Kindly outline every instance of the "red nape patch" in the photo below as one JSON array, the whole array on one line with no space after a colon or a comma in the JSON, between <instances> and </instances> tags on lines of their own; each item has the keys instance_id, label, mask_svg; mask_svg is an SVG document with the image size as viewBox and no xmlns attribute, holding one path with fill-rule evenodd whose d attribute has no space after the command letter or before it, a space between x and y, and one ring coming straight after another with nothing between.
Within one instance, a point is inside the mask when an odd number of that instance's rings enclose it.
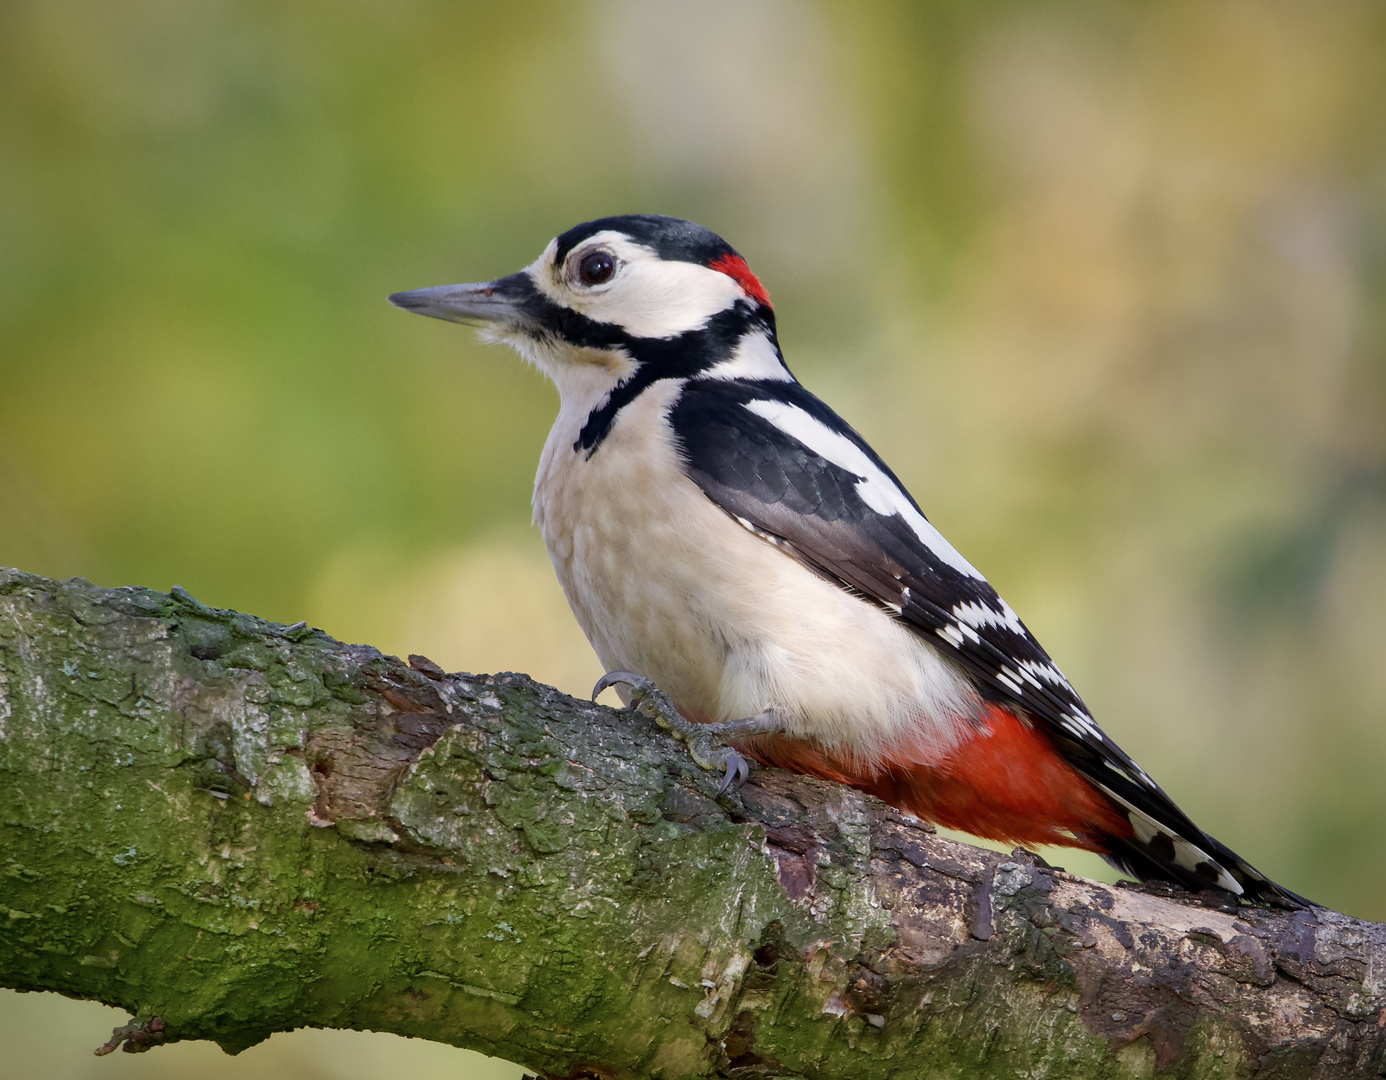
<instances>
[{"instance_id":1,"label":"red nape patch","mask_svg":"<svg viewBox=\"0 0 1386 1080\"><path fill-rule=\"evenodd\" d=\"M743 258L734 254L725 254L710 262L709 267L730 277L737 282L746 295L761 305L773 309L768 294L757 278L751 271Z\"/></svg>"},{"instance_id":2,"label":"red nape patch","mask_svg":"<svg viewBox=\"0 0 1386 1080\"><path fill-rule=\"evenodd\" d=\"M848 784L929 821L982 837L1024 845L1054 845L1086 848L1101 853L1109 849L1106 839L1133 835L1127 816L1062 758L1046 737L1002 707L986 705L985 729L939 761L927 763L905 757L890 760L874 773L808 742L775 736L750 741L743 749L764 763Z\"/></svg>"}]
</instances>

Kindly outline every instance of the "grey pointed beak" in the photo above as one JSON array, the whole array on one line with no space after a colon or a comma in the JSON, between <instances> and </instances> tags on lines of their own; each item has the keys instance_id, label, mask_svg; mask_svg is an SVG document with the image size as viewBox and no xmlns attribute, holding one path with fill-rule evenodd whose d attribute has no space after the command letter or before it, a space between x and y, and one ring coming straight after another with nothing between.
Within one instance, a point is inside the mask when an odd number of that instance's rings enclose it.
<instances>
[{"instance_id":1,"label":"grey pointed beak","mask_svg":"<svg viewBox=\"0 0 1386 1080\"><path fill-rule=\"evenodd\" d=\"M405 310L447 321L465 323L498 323L522 326L533 321L532 315L525 310L525 302L534 296L535 290L527 275L517 274L491 282L438 286L396 293L389 296L390 303Z\"/></svg>"}]
</instances>

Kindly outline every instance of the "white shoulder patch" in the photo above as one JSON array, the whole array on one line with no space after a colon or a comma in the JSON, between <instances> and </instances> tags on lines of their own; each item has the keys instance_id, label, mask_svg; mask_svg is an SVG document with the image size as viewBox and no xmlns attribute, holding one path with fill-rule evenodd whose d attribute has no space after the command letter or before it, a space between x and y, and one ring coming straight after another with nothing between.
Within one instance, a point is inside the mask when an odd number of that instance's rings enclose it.
<instances>
[{"instance_id":1,"label":"white shoulder patch","mask_svg":"<svg viewBox=\"0 0 1386 1080\"><path fill-rule=\"evenodd\" d=\"M754 330L742 336L731 356L702 373L701 377L725 380L771 381L793 382L793 377L785 366L774 345L764 331Z\"/></svg>"},{"instance_id":2,"label":"white shoulder patch","mask_svg":"<svg viewBox=\"0 0 1386 1080\"><path fill-rule=\"evenodd\" d=\"M980 580L986 580L913 505L907 495L851 440L830 428L801 408L784 402L760 399L746 402L744 407L768 421L822 457L857 476L856 492L873 511L887 516L898 515L909 525L919 540L941 561L962 574Z\"/></svg>"}]
</instances>

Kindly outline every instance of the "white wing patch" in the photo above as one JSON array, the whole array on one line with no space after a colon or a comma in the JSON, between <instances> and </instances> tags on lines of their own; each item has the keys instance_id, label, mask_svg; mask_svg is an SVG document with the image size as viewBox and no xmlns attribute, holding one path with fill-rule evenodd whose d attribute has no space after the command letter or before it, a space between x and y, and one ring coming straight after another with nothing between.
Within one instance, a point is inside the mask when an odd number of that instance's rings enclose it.
<instances>
[{"instance_id":1,"label":"white wing patch","mask_svg":"<svg viewBox=\"0 0 1386 1080\"><path fill-rule=\"evenodd\" d=\"M996 673L996 678L1000 682L1018 698L1023 696L1024 689L1014 672L1004 666Z\"/></svg>"},{"instance_id":2,"label":"white wing patch","mask_svg":"<svg viewBox=\"0 0 1386 1080\"><path fill-rule=\"evenodd\" d=\"M1072 693L1076 693L1070 683L1059 669L1053 663L1039 663L1029 660L1024 660L1019 662L1022 670L1028 681L1042 680L1063 688Z\"/></svg>"},{"instance_id":3,"label":"white wing patch","mask_svg":"<svg viewBox=\"0 0 1386 1080\"><path fill-rule=\"evenodd\" d=\"M1081 737L1085 736L1099 742L1104 740L1103 734L1092 718L1080 711L1073 711L1061 717L1062 726L1072 733Z\"/></svg>"},{"instance_id":4,"label":"white wing patch","mask_svg":"<svg viewBox=\"0 0 1386 1080\"><path fill-rule=\"evenodd\" d=\"M746 334L741 338L731 356L702 373L701 377L713 379L792 382L793 378L767 334L759 329Z\"/></svg>"},{"instance_id":5,"label":"white wing patch","mask_svg":"<svg viewBox=\"0 0 1386 1080\"><path fill-rule=\"evenodd\" d=\"M957 604L953 609L953 614L964 623L975 628L991 625L1005 628L1015 635L1023 638L1028 637L1027 632L1016 614L1004 600L997 596L1002 610L998 611L975 601Z\"/></svg>"},{"instance_id":6,"label":"white wing patch","mask_svg":"<svg viewBox=\"0 0 1386 1080\"><path fill-rule=\"evenodd\" d=\"M822 457L857 476L856 493L875 512L888 516L899 516L909 525L916 536L938 559L960 573L978 580L985 580L913 505L909 499L856 444L795 405L777 401L759 399L745 402L745 408L769 421L782 431Z\"/></svg>"}]
</instances>

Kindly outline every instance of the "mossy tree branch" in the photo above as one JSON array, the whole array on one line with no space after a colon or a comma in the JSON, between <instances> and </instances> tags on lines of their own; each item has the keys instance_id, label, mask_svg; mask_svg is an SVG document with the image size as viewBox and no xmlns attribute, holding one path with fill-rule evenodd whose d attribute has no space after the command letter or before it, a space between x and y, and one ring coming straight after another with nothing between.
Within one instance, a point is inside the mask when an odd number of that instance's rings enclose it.
<instances>
[{"instance_id":1,"label":"mossy tree branch","mask_svg":"<svg viewBox=\"0 0 1386 1080\"><path fill-rule=\"evenodd\" d=\"M739 794L714 801L714 784L650 721L571 699L519 675L447 675L417 657L413 667L364 647L143 589L105 589L0 570L0 983L117 1004L135 1013L131 1046L202 1037L233 1051L301 1025L385 1030L471 1047L555 1076L1062 1077L1117 1076L1359 1077L1379 1074L1386 1059L1386 928L1330 913L1225 908L1217 900L1111 888L1053 870L1022 852L1008 857L951 842L855 791L762 769Z\"/></svg>"}]
</instances>

